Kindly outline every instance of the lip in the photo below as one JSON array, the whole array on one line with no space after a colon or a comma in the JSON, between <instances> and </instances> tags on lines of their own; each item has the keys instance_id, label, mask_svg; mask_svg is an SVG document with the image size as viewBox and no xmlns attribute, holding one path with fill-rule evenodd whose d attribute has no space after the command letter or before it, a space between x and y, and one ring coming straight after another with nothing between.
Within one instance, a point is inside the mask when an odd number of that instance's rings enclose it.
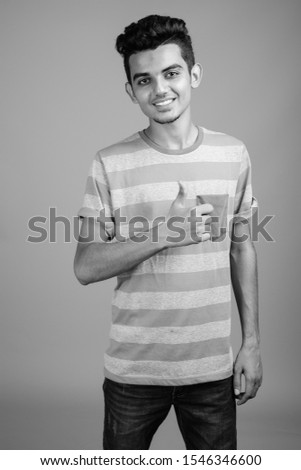
<instances>
[{"instance_id":1,"label":"lip","mask_svg":"<svg viewBox=\"0 0 301 470\"><path fill-rule=\"evenodd\" d=\"M155 106L162 107L170 105L175 99L176 98L166 98L162 99L153 101L153 105Z\"/></svg>"}]
</instances>

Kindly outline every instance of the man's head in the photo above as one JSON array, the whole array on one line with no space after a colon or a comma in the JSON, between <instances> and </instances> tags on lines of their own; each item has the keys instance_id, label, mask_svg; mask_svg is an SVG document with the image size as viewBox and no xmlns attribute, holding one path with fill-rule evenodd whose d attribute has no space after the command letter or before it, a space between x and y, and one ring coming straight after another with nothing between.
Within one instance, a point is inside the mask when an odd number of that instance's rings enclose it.
<instances>
[{"instance_id":1,"label":"man's head","mask_svg":"<svg viewBox=\"0 0 301 470\"><path fill-rule=\"evenodd\" d=\"M131 85L132 81L129 60L131 55L146 50L154 50L159 46L165 44L177 44L180 48L182 57L186 63L190 73L195 61L194 54L190 37L185 23L182 19L172 18L168 16L151 15L141 19L135 23L134 22L125 28L124 33L118 36L116 42L116 50L123 56L125 69L128 81Z\"/></svg>"},{"instance_id":2,"label":"man's head","mask_svg":"<svg viewBox=\"0 0 301 470\"><path fill-rule=\"evenodd\" d=\"M202 72L201 65L195 63L190 37L183 20L155 15L151 15L138 21L125 28L125 33L118 36L116 43L117 50L123 55L125 68L128 80L126 84L126 90L133 102L139 104L142 111L153 123L168 124L177 121L181 116L190 112L191 88L196 88L200 83Z\"/></svg>"}]
</instances>

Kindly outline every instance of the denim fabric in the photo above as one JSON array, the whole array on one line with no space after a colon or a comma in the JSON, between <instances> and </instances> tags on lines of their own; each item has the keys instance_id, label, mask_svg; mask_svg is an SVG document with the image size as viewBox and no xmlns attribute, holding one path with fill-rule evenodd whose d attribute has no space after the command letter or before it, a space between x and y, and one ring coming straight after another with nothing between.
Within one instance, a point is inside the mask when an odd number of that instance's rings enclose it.
<instances>
[{"instance_id":1,"label":"denim fabric","mask_svg":"<svg viewBox=\"0 0 301 470\"><path fill-rule=\"evenodd\" d=\"M233 377L213 382L181 386L164 386L140 385L117 383L106 378L103 386L105 401L105 411L103 445L104 449L136 450L149 449L154 434L167 415L172 405L174 406L179 427L187 449L209 450L226 449L236 449L236 407L233 389Z\"/></svg>"}]
</instances>

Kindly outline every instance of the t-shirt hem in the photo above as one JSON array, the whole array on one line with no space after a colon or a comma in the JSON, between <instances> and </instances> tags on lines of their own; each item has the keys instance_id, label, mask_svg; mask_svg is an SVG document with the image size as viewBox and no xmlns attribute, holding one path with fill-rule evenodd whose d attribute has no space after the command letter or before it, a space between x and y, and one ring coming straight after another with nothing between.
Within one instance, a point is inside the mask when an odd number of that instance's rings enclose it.
<instances>
[{"instance_id":1,"label":"t-shirt hem","mask_svg":"<svg viewBox=\"0 0 301 470\"><path fill-rule=\"evenodd\" d=\"M233 368L209 374L190 377L165 378L159 377L144 377L129 376L125 377L116 375L104 368L104 376L111 380L119 383L143 385L181 386L186 385L191 385L199 383L206 383L225 379L231 377L233 374Z\"/></svg>"}]
</instances>

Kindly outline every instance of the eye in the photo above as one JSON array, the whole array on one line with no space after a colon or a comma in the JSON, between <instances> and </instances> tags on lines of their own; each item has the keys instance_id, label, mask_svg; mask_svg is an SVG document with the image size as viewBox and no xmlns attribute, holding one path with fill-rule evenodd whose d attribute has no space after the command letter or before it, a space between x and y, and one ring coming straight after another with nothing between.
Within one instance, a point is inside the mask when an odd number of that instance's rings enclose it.
<instances>
[{"instance_id":1,"label":"eye","mask_svg":"<svg viewBox=\"0 0 301 470\"><path fill-rule=\"evenodd\" d=\"M145 78L138 80L137 84L143 86L143 85L147 85L149 82L149 78Z\"/></svg>"},{"instance_id":2,"label":"eye","mask_svg":"<svg viewBox=\"0 0 301 470\"><path fill-rule=\"evenodd\" d=\"M177 71L170 71L166 74L166 78L174 78L179 75L179 72Z\"/></svg>"}]
</instances>

